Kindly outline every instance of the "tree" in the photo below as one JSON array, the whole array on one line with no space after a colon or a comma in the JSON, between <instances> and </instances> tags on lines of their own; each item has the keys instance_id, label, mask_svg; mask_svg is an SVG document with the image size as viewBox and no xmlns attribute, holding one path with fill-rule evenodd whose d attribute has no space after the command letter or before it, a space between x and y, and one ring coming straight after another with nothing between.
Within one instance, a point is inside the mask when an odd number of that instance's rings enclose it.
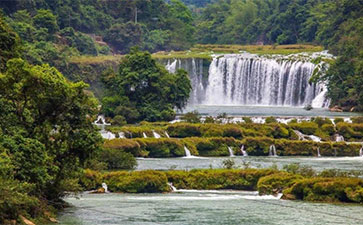
<instances>
[{"instance_id":1,"label":"tree","mask_svg":"<svg viewBox=\"0 0 363 225\"><path fill-rule=\"evenodd\" d=\"M136 48L133 48L130 54L125 56L120 65L119 74L110 73L103 78L104 82L108 89L108 95L103 100L103 111L107 116L123 115L129 123L134 121L129 117L130 116L122 112L129 112L136 111L139 116L136 121L144 120L152 121L165 120L171 120L175 114L173 110L174 107L180 108L184 107L188 99L191 88L190 81L185 71L180 70L175 74L170 74L163 66L158 64L154 59L152 59L150 53L140 51Z\"/></svg>"},{"instance_id":2,"label":"tree","mask_svg":"<svg viewBox=\"0 0 363 225\"><path fill-rule=\"evenodd\" d=\"M63 195L65 190L70 189L69 182L76 174L82 166L83 162L99 149L101 138L93 126L91 119L97 111L96 103L94 99L84 93L84 89L88 86L82 82L72 83L66 80L55 68L45 65L33 66L21 59L12 59L7 62L7 69L4 74L0 74L0 85L4 88L0 89L0 132L5 136L4 147L9 149L10 158L15 157L14 162L15 169L20 167L18 180L41 184L38 193L49 199L57 199ZM33 163L26 163L30 156L35 160L40 160ZM5 139L12 136L12 139Z\"/></svg>"},{"instance_id":3,"label":"tree","mask_svg":"<svg viewBox=\"0 0 363 225\"><path fill-rule=\"evenodd\" d=\"M20 40L17 34L11 30L5 22L1 14L0 15L0 72L5 70L6 66L6 62L11 58L19 56L19 44Z\"/></svg>"},{"instance_id":4,"label":"tree","mask_svg":"<svg viewBox=\"0 0 363 225\"><path fill-rule=\"evenodd\" d=\"M34 17L34 25L38 28L46 28L49 34L51 35L55 33L59 28L57 24L57 20L55 15L49 10L39 9L41 10L38 10L36 15Z\"/></svg>"}]
</instances>

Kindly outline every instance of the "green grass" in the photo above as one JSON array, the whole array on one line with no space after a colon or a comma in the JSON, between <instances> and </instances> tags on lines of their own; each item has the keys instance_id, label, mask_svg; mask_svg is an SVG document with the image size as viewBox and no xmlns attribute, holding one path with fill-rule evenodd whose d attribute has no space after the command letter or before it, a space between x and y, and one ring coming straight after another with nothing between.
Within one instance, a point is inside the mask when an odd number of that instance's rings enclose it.
<instances>
[{"instance_id":1,"label":"green grass","mask_svg":"<svg viewBox=\"0 0 363 225\"><path fill-rule=\"evenodd\" d=\"M305 44L283 45L276 45L278 46L270 45L214 45L201 45L199 44L194 46L194 47L187 51L175 51L167 52L163 51L152 54L153 59L162 59L185 58L198 58L210 60L212 59L212 54L221 53L239 53L242 51L263 55L266 54L280 54L282 55L295 54L303 52L319 52L323 50L323 46L318 46ZM70 63L81 64L97 64L118 63L122 59L123 55L103 55L101 56L76 56L69 59Z\"/></svg>"}]
</instances>

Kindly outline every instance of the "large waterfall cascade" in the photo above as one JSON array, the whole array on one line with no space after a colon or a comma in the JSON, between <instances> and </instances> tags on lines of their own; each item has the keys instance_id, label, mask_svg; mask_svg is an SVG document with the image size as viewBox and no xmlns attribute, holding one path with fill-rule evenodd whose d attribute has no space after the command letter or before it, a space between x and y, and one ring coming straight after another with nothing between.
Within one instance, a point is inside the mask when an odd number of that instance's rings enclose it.
<instances>
[{"instance_id":1,"label":"large waterfall cascade","mask_svg":"<svg viewBox=\"0 0 363 225\"><path fill-rule=\"evenodd\" d=\"M203 68L204 63L202 59L175 59L166 61L166 67L170 72L174 72L181 67L188 72L191 80L193 89L189 100L189 104L214 105L252 105L289 106L302 107L310 104L315 108L328 107L329 101L326 97L327 88L324 83L314 84L308 82L315 70L322 68L325 63L315 64L311 61L317 57L331 58L332 56L324 52L311 54L305 53L284 56L280 55L274 55L260 56L248 53L236 54L213 55L213 59L209 66L208 73Z\"/></svg>"}]
</instances>

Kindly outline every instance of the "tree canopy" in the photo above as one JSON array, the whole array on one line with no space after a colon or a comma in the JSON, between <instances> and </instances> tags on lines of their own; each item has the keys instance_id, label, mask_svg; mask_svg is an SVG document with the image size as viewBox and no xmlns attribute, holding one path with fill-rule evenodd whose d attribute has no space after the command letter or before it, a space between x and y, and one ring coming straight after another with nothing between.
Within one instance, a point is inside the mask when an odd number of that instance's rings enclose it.
<instances>
[{"instance_id":1,"label":"tree canopy","mask_svg":"<svg viewBox=\"0 0 363 225\"><path fill-rule=\"evenodd\" d=\"M169 73L164 67L151 58L150 53L140 51L136 48L133 48L130 53L121 61L118 73L111 71L105 74L103 79L108 91L102 102L103 111L107 116L114 117L118 115L123 117L130 123L145 120L149 121L168 120L173 119L175 115L174 111L174 107L180 109L184 107L188 99L191 88L189 77L185 71L179 70L174 74Z\"/></svg>"}]
</instances>

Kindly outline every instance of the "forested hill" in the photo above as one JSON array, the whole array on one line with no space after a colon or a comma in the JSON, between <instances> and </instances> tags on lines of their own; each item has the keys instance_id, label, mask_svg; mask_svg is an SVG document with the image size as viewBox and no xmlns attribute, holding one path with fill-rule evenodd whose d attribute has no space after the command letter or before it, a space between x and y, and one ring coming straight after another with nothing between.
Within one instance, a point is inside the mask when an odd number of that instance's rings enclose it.
<instances>
[{"instance_id":1,"label":"forested hill","mask_svg":"<svg viewBox=\"0 0 363 225\"><path fill-rule=\"evenodd\" d=\"M363 14L363 0L111 0L35 0L31 1L17 0L2 0L0 4L0 8L4 11L5 21L21 37L23 44L23 58L33 64L47 63L58 68L67 66L69 56L123 54L128 53L132 46L139 46L140 49L152 52L188 49L196 44L297 44L310 43L322 45L332 53L339 56L326 75L315 79L328 81L329 94L333 104L351 109L353 107L363 109L363 94L361 89L363 85L362 66Z\"/></svg>"}]
</instances>

